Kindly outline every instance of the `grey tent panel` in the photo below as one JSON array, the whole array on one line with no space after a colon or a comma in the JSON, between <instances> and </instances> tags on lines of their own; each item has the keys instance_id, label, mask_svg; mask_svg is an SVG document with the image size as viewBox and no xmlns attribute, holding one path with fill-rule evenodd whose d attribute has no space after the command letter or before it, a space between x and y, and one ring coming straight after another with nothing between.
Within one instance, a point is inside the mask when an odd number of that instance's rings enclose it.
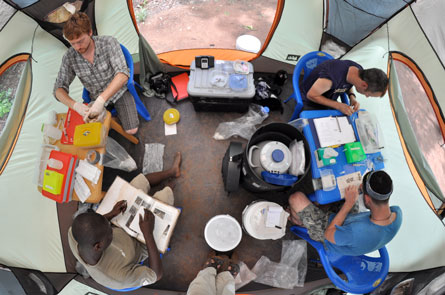
<instances>
[{"instance_id":1,"label":"grey tent panel","mask_svg":"<svg viewBox=\"0 0 445 295\"><path fill-rule=\"evenodd\" d=\"M13 0L14 3L21 8L24 8L29 6L39 1L40 0Z\"/></svg>"},{"instance_id":2,"label":"grey tent panel","mask_svg":"<svg viewBox=\"0 0 445 295\"><path fill-rule=\"evenodd\" d=\"M2 269L0 271L0 294L7 294L22 295L26 295L26 294L23 289L19 282L14 275L10 270Z\"/></svg>"},{"instance_id":3,"label":"grey tent panel","mask_svg":"<svg viewBox=\"0 0 445 295\"><path fill-rule=\"evenodd\" d=\"M377 27L383 23L395 13L408 3L405 2L411 2L413 1L393 0L375 0L371 1L367 0L329 0L328 20L326 32L331 35L351 46L353 46L363 39Z\"/></svg>"}]
</instances>

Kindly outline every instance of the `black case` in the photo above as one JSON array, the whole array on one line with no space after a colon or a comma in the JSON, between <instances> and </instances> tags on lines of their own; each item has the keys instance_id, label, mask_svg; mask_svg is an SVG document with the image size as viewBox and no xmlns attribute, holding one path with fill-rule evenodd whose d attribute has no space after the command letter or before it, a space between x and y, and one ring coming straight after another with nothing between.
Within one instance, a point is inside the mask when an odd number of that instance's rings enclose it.
<instances>
[{"instance_id":1,"label":"black case","mask_svg":"<svg viewBox=\"0 0 445 295\"><path fill-rule=\"evenodd\" d=\"M195 66L196 68L205 69L213 68L214 66L214 56L196 56L195 59ZM205 66L206 65L208 66Z\"/></svg>"},{"instance_id":2,"label":"black case","mask_svg":"<svg viewBox=\"0 0 445 295\"><path fill-rule=\"evenodd\" d=\"M194 107L195 111L199 112L200 111L211 112L209 111L218 112L237 112L242 113L248 111L249 104L253 102L253 98L240 98L234 97L230 98L212 97L190 96L191 101Z\"/></svg>"},{"instance_id":3,"label":"black case","mask_svg":"<svg viewBox=\"0 0 445 295\"><path fill-rule=\"evenodd\" d=\"M238 190L240 181L240 169L241 171L243 152L242 143L238 142L231 142L223 158L222 163L222 174L224 185L224 189L229 193Z\"/></svg>"}]
</instances>

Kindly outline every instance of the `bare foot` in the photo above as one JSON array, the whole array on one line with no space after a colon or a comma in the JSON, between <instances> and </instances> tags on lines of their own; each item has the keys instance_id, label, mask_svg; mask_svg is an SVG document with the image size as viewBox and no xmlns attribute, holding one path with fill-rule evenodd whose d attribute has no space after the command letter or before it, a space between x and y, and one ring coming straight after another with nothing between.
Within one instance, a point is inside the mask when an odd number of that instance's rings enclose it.
<instances>
[{"instance_id":1,"label":"bare foot","mask_svg":"<svg viewBox=\"0 0 445 295\"><path fill-rule=\"evenodd\" d=\"M180 152L176 152L174 159L174 161L171 168L170 169L172 172L172 176L176 178L180 177L181 173L180 168L182 157L182 156Z\"/></svg>"}]
</instances>

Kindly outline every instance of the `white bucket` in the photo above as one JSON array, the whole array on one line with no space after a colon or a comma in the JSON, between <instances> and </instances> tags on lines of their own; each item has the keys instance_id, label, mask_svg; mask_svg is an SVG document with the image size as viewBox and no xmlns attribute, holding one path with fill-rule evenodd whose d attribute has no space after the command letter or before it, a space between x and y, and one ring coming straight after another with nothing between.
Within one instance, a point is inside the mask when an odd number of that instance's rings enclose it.
<instances>
[{"instance_id":1,"label":"white bucket","mask_svg":"<svg viewBox=\"0 0 445 295\"><path fill-rule=\"evenodd\" d=\"M282 210L279 219L275 227L270 227L266 226L267 216L270 207L271 208L278 209L283 207L273 202L265 201L255 201L244 208L242 215L242 221L244 230L252 237L261 240L267 240L269 239L274 240L282 238L285 234L286 229L287 219L289 215L286 211Z\"/></svg>"},{"instance_id":2,"label":"white bucket","mask_svg":"<svg viewBox=\"0 0 445 295\"><path fill-rule=\"evenodd\" d=\"M240 225L236 219L229 215L217 215L210 219L207 223L204 230L204 236L207 243L214 250L222 252L226 252L232 250L240 243L242 236L242 230Z\"/></svg>"}]
</instances>

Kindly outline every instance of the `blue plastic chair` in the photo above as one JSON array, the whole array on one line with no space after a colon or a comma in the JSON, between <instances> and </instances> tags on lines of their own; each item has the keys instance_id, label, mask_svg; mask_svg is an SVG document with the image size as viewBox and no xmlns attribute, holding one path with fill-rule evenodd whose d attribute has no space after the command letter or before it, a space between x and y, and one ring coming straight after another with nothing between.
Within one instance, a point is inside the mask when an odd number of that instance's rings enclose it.
<instances>
[{"instance_id":1,"label":"blue plastic chair","mask_svg":"<svg viewBox=\"0 0 445 295\"><path fill-rule=\"evenodd\" d=\"M127 83L127 88L134 98L136 106L138 112L146 121L150 121L151 117L148 111L143 103L140 98L135 88L135 85L142 89L140 85L134 81L134 66L132 57L130 53L127 48L120 44L122 50L128 67L130 71L130 76ZM84 87L83 91L82 96L84 102L89 103L91 99L88 92ZM115 109L114 108L111 114L116 115Z\"/></svg>"},{"instance_id":2,"label":"blue plastic chair","mask_svg":"<svg viewBox=\"0 0 445 295\"><path fill-rule=\"evenodd\" d=\"M290 121L297 119L303 107L303 100L301 96L299 81L300 77L302 71L304 71L303 81L306 79L311 71L320 64L325 61L334 58L330 55L322 51L314 51L306 54L299 59L294 69L292 80L294 91L290 97L285 100L285 103L294 98L296 102L295 108L292 116ZM342 102L349 104L349 100L346 94L342 94Z\"/></svg>"},{"instance_id":3,"label":"blue plastic chair","mask_svg":"<svg viewBox=\"0 0 445 295\"><path fill-rule=\"evenodd\" d=\"M311 239L308 234L306 228L296 226L292 226L291 231L298 236L311 244L317 251L326 273L335 286L346 292L357 294L365 294L373 291L383 282L387 275L389 270L389 258L386 247L379 249L380 257L372 257L364 255L356 256L343 256L326 252L323 243ZM343 280L335 271L334 268L340 270L346 276L347 281Z\"/></svg>"}]
</instances>

